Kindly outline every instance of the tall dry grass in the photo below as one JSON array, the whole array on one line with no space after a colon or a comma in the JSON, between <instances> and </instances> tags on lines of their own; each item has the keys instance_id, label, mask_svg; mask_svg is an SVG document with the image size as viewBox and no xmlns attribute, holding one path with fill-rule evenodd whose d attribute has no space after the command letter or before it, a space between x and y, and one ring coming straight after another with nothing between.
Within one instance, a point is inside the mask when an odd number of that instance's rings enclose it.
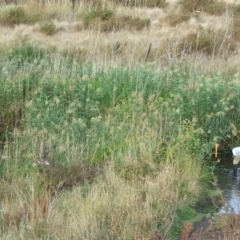
<instances>
[{"instance_id":1,"label":"tall dry grass","mask_svg":"<svg viewBox=\"0 0 240 240\"><path fill-rule=\"evenodd\" d=\"M48 1L43 9L39 9L34 1L23 6L25 13L24 18L19 19L19 23L27 23L27 25L19 24L14 24L14 28L2 28L0 33L1 35L1 41L4 46L9 44L9 42L20 41L19 38L27 38L32 42L37 42L43 46L51 46L58 50L70 53L74 53L76 58L80 58L84 60L94 62L98 65L102 66L115 65L119 63L128 63L131 65L144 64L146 61L162 67L190 61L197 65L199 62L208 61L209 69L220 69L224 66L230 67L233 66L237 67L238 51L239 46L237 36L238 29L237 22L237 15L233 13L232 7L227 8L221 16L210 15L204 12L193 12L186 14L178 7L172 8L172 3L164 9L160 8L130 7L125 7L121 5L112 6L108 1L104 1L105 6L97 7L92 7L81 1L80 5L73 11L69 1L57 2ZM94 18L89 26L84 26L84 20L95 12L103 11L111 11L113 15L112 19L99 18ZM54 27L51 37L42 31L42 26L47 26L50 21ZM4 16L4 12L14 5L2 8L2 16ZM124 23L119 25L119 21L123 23L123 19L128 19L128 24ZM139 28L139 22L143 23L144 20L146 22ZM136 19L141 20L136 23Z\"/></svg>"},{"instance_id":2,"label":"tall dry grass","mask_svg":"<svg viewBox=\"0 0 240 240\"><path fill-rule=\"evenodd\" d=\"M23 238L40 239L38 238L52 238L64 239L68 238L99 239L117 238L132 239L159 238L168 236L178 210L185 204L191 202L191 196L198 197L202 190L199 181L202 177L202 163L196 159L189 159L182 155L180 160L176 155L171 163L163 163L158 166L152 164L154 174L141 178L137 173L132 173L131 180L125 179L121 172L117 171L115 166L109 162L103 169L103 174L95 179L94 184L85 184L81 186L75 187L70 191L60 192L56 191L52 196L48 189L48 185L44 184L39 184L39 173L36 171L26 172L27 177L20 177L13 179L10 186L7 187L8 182L2 186L2 216L1 220L2 234L1 234L4 239L10 238L14 239ZM134 160L130 160L131 156L123 156L123 160L127 159L128 164L139 164ZM173 164L181 160L181 166ZM114 163L114 158L110 161ZM191 172L194 176L189 175Z\"/></svg>"}]
</instances>

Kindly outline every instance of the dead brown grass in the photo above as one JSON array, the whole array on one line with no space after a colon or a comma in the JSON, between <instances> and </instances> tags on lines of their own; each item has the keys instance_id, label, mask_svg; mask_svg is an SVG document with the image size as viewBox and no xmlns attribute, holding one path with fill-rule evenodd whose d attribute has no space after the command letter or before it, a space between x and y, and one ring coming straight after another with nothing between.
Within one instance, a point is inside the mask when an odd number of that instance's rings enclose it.
<instances>
[{"instance_id":1,"label":"dead brown grass","mask_svg":"<svg viewBox=\"0 0 240 240\"><path fill-rule=\"evenodd\" d=\"M128 0L110 0L116 4L119 4L124 6L139 7L155 7L164 8L168 5L168 1L166 0L134 0L136 1Z\"/></svg>"},{"instance_id":2,"label":"dead brown grass","mask_svg":"<svg viewBox=\"0 0 240 240\"><path fill-rule=\"evenodd\" d=\"M84 21L84 27L87 28L94 30L100 30L101 32L105 32L118 31L122 29L128 30L133 31L131 30L136 30L138 31L150 25L150 19L142 19L138 17L134 17L125 15L120 15L116 16L112 11L108 10L96 10L92 12L91 12L85 16Z\"/></svg>"},{"instance_id":3,"label":"dead brown grass","mask_svg":"<svg viewBox=\"0 0 240 240\"><path fill-rule=\"evenodd\" d=\"M230 54L236 50L236 45L234 41L232 39L230 35L228 35L225 31L219 30L209 29L203 30L205 29L201 29L196 33L192 33L186 36L183 40L184 46L188 46L191 51L201 52L210 55L219 55L223 54L226 55Z\"/></svg>"},{"instance_id":4,"label":"dead brown grass","mask_svg":"<svg viewBox=\"0 0 240 240\"><path fill-rule=\"evenodd\" d=\"M233 39L239 42L240 40L240 18L234 18L233 22L234 28Z\"/></svg>"},{"instance_id":5,"label":"dead brown grass","mask_svg":"<svg viewBox=\"0 0 240 240\"><path fill-rule=\"evenodd\" d=\"M39 24L31 25L15 25L14 29L10 30L6 28L2 28L0 39L2 46L9 45L8 43L19 41L18 39L28 35L29 41L36 41L43 46L50 45L55 49L70 55L76 56L79 60L96 61L96 62L109 65L118 62L126 62L131 65L137 63L142 63L145 61L147 52L151 43L151 48L147 58L149 62L161 63L163 66L174 63L185 61L186 55L194 54L193 58L195 59L211 55L219 56L219 53L229 54L229 58L237 54L239 36L238 23L238 9L236 4L235 12L232 16L226 13L221 16L211 15L201 11L199 13L182 11L175 0L169 2L170 6L165 10L154 8L131 7L107 1L81 1L74 11L71 10L71 3L63 1L61 8L56 8L57 4L51 1L47 1L44 7L41 11L41 17L38 19L47 19L49 22L54 20L57 29L62 30L56 32L49 38L47 34L43 34L39 31L41 27ZM36 16L39 12L36 4L32 3L24 7L27 14L32 13ZM232 29L232 18L234 15L235 27L234 33L231 37L230 29ZM48 25L46 31L52 32ZM93 11L101 14L92 15ZM218 37L217 35L220 28L221 30ZM203 0L198 3L203 4ZM90 5L96 3L96 6ZM194 56L199 53L198 57Z\"/></svg>"},{"instance_id":6,"label":"dead brown grass","mask_svg":"<svg viewBox=\"0 0 240 240\"><path fill-rule=\"evenodd\" d=\"M182 12L178 13L168 14L164 19L164 21L171 26L175 26L181 23L190 19L191 17L191 15L187 13L180 13Z\"/></svg>"},{"instance_id":7,"label":"dead brown grass","mask_svg":"<svg viewBox=\"0 0 240 240\"><path fill-rule=\"evenodd\" d=\"M179 4L180 3L181 4L183 12L187 12L188 13L196 11L201 11L214 15L221 15L225 12L226 8L226 2L222 1L210 0L180 0Z\"/></svg>"},{"instance_id":8,"label":"dead brown grass","mask_svg":"<svg viewBox=\"0 0 240 240\"><path fill-rule=\"evenodd\" d=\"M212 240L219 239L224 240L228 240L239 239L240 235L239 226L240 228L240 216L236 214L228 214L224 215L219 215L216 220L206 219L204 221L208 220L208 224L202 223L204 225L199 224L197 228L194 228L192 232L185 238L182 238L182 240L206 240L204 239Z\"/></svg>"}]
</instances>

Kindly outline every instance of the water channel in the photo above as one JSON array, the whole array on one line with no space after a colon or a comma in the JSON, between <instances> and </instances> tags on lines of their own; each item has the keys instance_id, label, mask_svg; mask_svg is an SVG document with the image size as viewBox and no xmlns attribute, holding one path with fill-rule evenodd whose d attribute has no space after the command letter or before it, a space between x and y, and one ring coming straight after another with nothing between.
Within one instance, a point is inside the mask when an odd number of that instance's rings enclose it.
<instances>
[{"instance_id":1,"label":"water channel","mask_svg":"<svg viewBox=\"0 0 240 240\"><path fill-rule=\"evenodd\" d=\"M219 211L219 213L224 214L229 214L231 213L240 214L240 168L238 168L238 172L237 177L233 177L232 172L232 164L233 160L231 152L222 156L221 156L218 173L218 183L223 195L225 201L223 206L222 207Z\"/></svg>"}]
</instances>

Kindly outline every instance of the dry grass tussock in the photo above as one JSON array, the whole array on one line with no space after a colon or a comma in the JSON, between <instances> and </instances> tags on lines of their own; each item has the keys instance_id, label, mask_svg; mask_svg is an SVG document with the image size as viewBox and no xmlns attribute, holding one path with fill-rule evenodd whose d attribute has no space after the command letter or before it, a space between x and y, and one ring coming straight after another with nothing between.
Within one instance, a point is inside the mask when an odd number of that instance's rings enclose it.
<instances>
[{"instance_id":1,"label":"dry grass tussock","mask_svg":"<svg viewBox=\"0 0 240 240\"><path fill-rule=\"evenodd\" d=\"M48 188L38 185L38 175L33 175L27 178L12 182L10 187L3 194L1 198L2 206L2 222L3 232L2 237L6 238L10 236L14 239L18 237L36 239L48 236L63 239L83 237L87 239L104 239L108 238L137 239L157 239L164 235L164 231L157 230L157 225L168 227L171 223L171 217L175 215L178 208L184 204L184 199L180 191L180 185L189 179L189 184L196 184L198 180L198 176L194 178L182 179L186 177L175 167L163 165L159 171L143 180L133 179L130 181L124 179L115 170L113 166L109 165L104 169L104 174L98 177L92 185L84 185L73 188L72 191L63 192L62 194L56 193L53 197L49 192ZM195 194L199 194L197 185L193 189L189 188L189 192L193 190ZM174 174L182 175L177 182Z\"/></svg>"},{"instance_id":2,"label":"dry grass tussock","mask_svg":"<svg viewBox=\"0 0 240 240\"><path fill-rule=\"evenodd\" d=\"M168 234L168 230L173 224L172 219L176 214L177 210L193 199L197 199L203 190L200 181L202 177L202 160L191 157L187 152L179 154L180 145L169 147L166 161L159 164L155 163L145 141L156 137L156 131L151 131L145 121L138 121L139 114L133 116L136 125L132 124L128 147L121 155L123 166L119 167L114 164L116 155L96 166L89 166L84 160L79 159L81 146L71 146L67 142L59 149L65 148L70 162L70 166L60 165L55 145L51 143L50 139L45 139L46 131L26 130L22 132L17 129L13 130L16 137L15 144L20 148L14 148L10 143L5 145L2 158L6 163L4 175L1 180L0 197L2 209L1 217L2 239L17 239L21 238L28 239L51 238L64 239L84 237L86 239L161 239L160 237ZM136 157L132 148L135 130L136 126L141 142L140 154L141 158ZM135 93L135 99L137 106L142 104L143 98ZM188 137L179 136L183 142L188 141ZM24 167L24 162L18 159L29 159ZM140 129L138 124L143 124Z\"/></svg>"},{"instance_id":3,"label":"dry grass tussock","mask_svg":"<svg viewBox=\"0 0 240 240\"><path fill-rule=\"evenodd\" d=\"M131 7L121 5L117 5L113 8L111 4L105 5L100 8L91 7L82 2L73 12L69 2L64 1L61 6L57 3L51 2L47 2L40 12L37 9L32 1L27 5L21 6L19 24L13 23L13 28L8 28L4 27L5 18L8 17L3 13L12 6L3 7L1 16L2 24L0 31L0 41L3 46L8 45L10 41L18 41L22 37L27 37L29 41L36 42L41 45L51 46L60 51L74 52L84 60L91 61L102 66L122 62L127 63L131 65L145 62L146 60L157 64L166 65L183 62L193 58L196 50L199 52L199 58L203 54L217 61L226 58L226 54L229 60L239 54L239 38L238 15L234 16L230 10L225 11L219 15L213 15L209 13L195 11L188 13L182 11L178 1L170 1L167 7L161 8ZM24 14L21 9L25 9ZM222 49L228 49L223 52ZM150 52L148 51L151 44Z\"/></svg>"}]
</instances>

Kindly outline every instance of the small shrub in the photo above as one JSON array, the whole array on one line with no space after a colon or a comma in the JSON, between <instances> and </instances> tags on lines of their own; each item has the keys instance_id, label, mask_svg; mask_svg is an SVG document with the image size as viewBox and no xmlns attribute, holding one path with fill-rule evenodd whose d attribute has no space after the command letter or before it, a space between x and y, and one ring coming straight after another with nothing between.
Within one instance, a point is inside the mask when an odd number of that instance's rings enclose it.
<instances>
[{"instance_id":1,"label":"small shrub","mask_svg":"<svg viewBox=\"0 0 240 240\"><path fill-rule=\"evenodd\" d=\"M26 23L27 21L27 15L23 7L11 7L1 12L0 17L0 21L1 25L6 26L12 27L19 24Z\"/></svg>"},{"instance_id":2,"label":"small shrub","mask_svg":"<svg viewBox=\"0 0 240 240\"><path fill-rule=\"evenodd\" d=\"M212 0L181 0L180 3L184 12L203 11L210 14L215 15L220 15L224 13L226 5L227 4L222 1Z\"/></svg>"},{"instance_id":3,"label":"small shrub","mask_svg":"<svg viewBox=\"0 0 240 240\"><path fill-rule=\"evenodd\" d=\"M198 33L194 33L190 34L183 40L184 44L184 46L190 46L191 50L194 51L202 52L209 55L218 55L220 54L233 52L236 48L234 41L232 41L230 37L226 35L226 32L213 30L214 29L209 29L205 30L201 29Z\"/></svg>"},{"instance_id":4,"label":"small shrub","mask_svg":"<svg viewBox=\"0 0 240 240\"><path fill-rule=\"evenodd\" d=\"M48 35L52 35L56 33L57 32L57 28L55 24L52 22L45 22L47 23L43 23L40 28L40 31L45 34Z\"/></svg>"},{"instance_id":5,"label":"small shrub","mask_svg":"<svg viewBox=\"0 0 240 240\"><path fill-rule=\"evenodd\" d=\"M36 59L38 59L38 60L44 57L45 51L34 46L26 42L21 42L23 43L17 44L15 45L8 54L7 56L9 60L14 60L19 63L22 62L32 62Z\"/></svg>"},{"instance_id":6,"label":"small shrub","mask_svg":"<svg viewBox=\"0 0 240 240\"><path fill-rule=\"evenodd\" d=\"M203 11L212 15L221 15L225 12L226 8L226 3L222 1L215 1L211 3L210 4L205 6L203 9Z\"/></svg>"},{"instance_id":7,"label":"small shrub","mask_svg":"<svg viewBox=\"0 0 240 240\"><path fill-rule=\"evenodd\" d=\"M148 1L143 1L145 2L145 6L148 7L155 7L164 8L168 5L167 0L146 0Z\"/></svg>"},{"instance_id":8,"label":"small shrub","mask_svg":"<svg viewBox=\"0 0 240 240\"><path fill-rule=\"evenodd\" d=\"M133 18L133 17L125 15L121 15L123 16L114 16L110 18L105 20L101 20L100 18L93 19L88 26L92 29L101 29L99 30L103 32L112 31L118 31L122 29L133 30L141 30L146 27L150 25L150 19Z\"/></svg>"},{"instance_id":9,"label":"small shrub","mask_svg":"<svg viewBox=\"0 0 240 240\"><path fill-rule=\"evenodd\" d=\"M66 58L76 61L80 63L84 61L84 59L85 61L88 55L89 52L90 51L84 48L73 48L71 49L67 49L61 52L61 55Z\"/></svg>"},{"instance_id":10,"label":"small shrub","mask_svg":"<svg viewBox=\"0 0 240 240\"><path fill-rule=\"evenodd\" d=\"M79 32L77 31L81 31L85 28L84 27L82 23L76 23L78 24L74 25L74 31Z\"/></svg>"},{"instance_id":11,"label":"small shrub","mask_svg":"<svg viewBox=\"0 0 240 240\"><path fill-rule=\"evenodd\" d=\"M12 4L19 4L19 1L17 0L2 0L1 3L4 3L9 5Z\"/></svg>"},{"instance_id":12,"label":"small shrub","mask_svg":"<svg viewBox=\"0 0 240 240\"><path fill-rule=\"evenodd\" d=\"M96 10L91 12L85 16L83 20L85 28L86 26L87 28L92 21L97 19L98 23L100 21L106 21L112 18L113 16L113 12L111 10L105 9L103 10Z\"/></svg>"},{"instance_id":13,"label":"small shrub","mask_svg":"<svg viewBox=\"0 0 240 240\"><path fill-rule=\"evenodd\" d=\"M131 6L142 7L155 7L164 8L168 5L167 0L134 0L136 1L128 0L112 0L112 2L116 4L120 4L125 6L129 6L133 7Z\"/></svg>"},{"instance_id":14,"label":"small shrub","mask_svg":"<svg viewBox=\"0 0 240 240\"><path fill-rule=\"evenodd\" d=\"M237 41L240 41L240 18L236 18L235 17L234 21L233 25L234 23L234 28L233 39Z\"/></svg>"},{"instance_id":15,"label":"small shrub","mask_svg":"<svg viewBox=\"0 0 240 240\"><path fill-rule=\"evenodd\" d=\"M191 15L190 17L190 14L186 13L177 13L169 15L165 18L165 19L170 26L176 26L176 25L181 23L190 19Z\"/></svg>"},{"instance_id":16,"label":"small shrub","mask_svg":"<svg viewBox=\"0 0 240 240\"><path fill-rule=\"evenodd\" d=\"M100 169L96 166L91 165L85 160L79 160L72 162L68 164L60 163L58 153L56 149L56 144L47 144L47 141L41 140L37 145L36 153L35 166L37 166L43 178L44 182L48 185L48 189L53 193L57 190L63 189L70 188L78 184L81 184L85 182L90 182L100 173ZM60 189L59 187L61 183Z\"/></svg>"},{"instance_id":17,"label":"small shrub","mask_svg":"<svg viewBox=\"0 0 240 240\"><path fill-rule=\"evenodd\" d=\"M121 15L123 16L116 17L114 21L114 28L118 30L123 29L136 30L140 30L150 25L151 22L150 19L133 18L133 17L125 15Z\"/></svg>"},{"instance_id":18,"label":"small shrub","mask_svg":"<svg viewBox=\"0 0 240 240\"><path fill-rule=\"evenodd\" d=\"M59 164L56 164L52 166L39 166L40 170L43 175L44 179L46 182L45 183L49 185L49 189L54 193L57 189L59 190L63 190L71 188L77 185L82 184L88 182L92 182L96 176L100 173L100 170L96 167L88 166L90 165L85 162L83 162L79 161L79 162L72 163L68 166L64 166Z\"/></svg>"},{"instance_id":19,"label":"small shrub","mask_svg":"<svg viewBox=\"0 0 240 240\"><path fill-rule=\"evenodd\" d=\"M213 0L180 0L179 4L180 3L181 4L183 11L188 12L192 12L198 10L202 10L202 9L206 4L215 1Z\"/></svg>"},{"instance_id":20,"label":"small shrub","mask_svg":"<svg viewBox=\"0 0 240 240\"><path fill-rule=\"evenodd\" d=\"M93 9L98 9L103 8L106 3L106 1L104 0L88 0L86 3L87 5ZM77 0L71 0L73 3L73 1L77 2Z\"/></svg>"},{"instance_id":21,"label":"small shrub","mask_svg":"<svg viewBox=\"0 0 240 240\"><path fill-rule=\"evenodd\" d=\"M114 19L110 19L105 21L105 19L103 22L100 18L96 18L91 21L91 23L87 26L91 29L96 30L100 30L101 32L105 32L112 31L113 29L114 23Z\"/></svg>"},{"instance_id":22,"label":"small shrub","mask_svg":"<svg viewBox=\"0 0 240 240\"><path fill-rule=\"evenodd\" d=\"M238 18L239 16L240 18L240 4L235 4L237 5L229 5L231 10L233 11L233 15Z\"/></svg>"}]
</instances>

